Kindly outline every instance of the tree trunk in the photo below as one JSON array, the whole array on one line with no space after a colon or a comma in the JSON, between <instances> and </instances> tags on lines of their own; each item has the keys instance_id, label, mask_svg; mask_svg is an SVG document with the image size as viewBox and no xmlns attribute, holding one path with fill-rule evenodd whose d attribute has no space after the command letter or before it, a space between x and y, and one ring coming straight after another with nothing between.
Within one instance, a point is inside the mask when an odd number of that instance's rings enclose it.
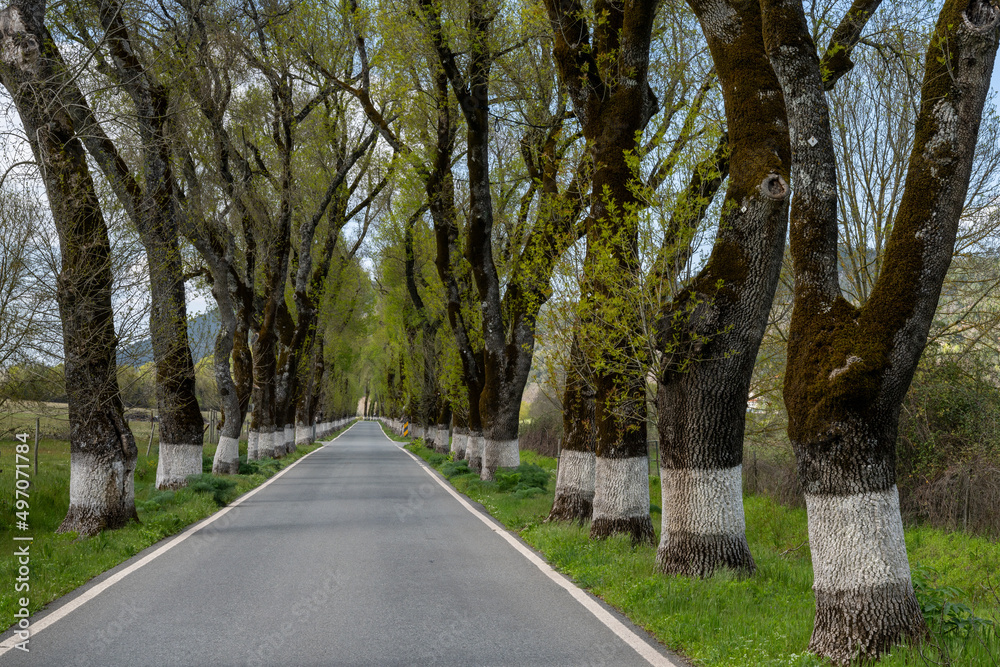
<instances>
[{"instance_id":1,"label":"tree trunk","mask_svg":"<svg viewBox=\"0 0 1000 667\"><path fill-rule=\"evenodd\" d=\"M823 91L824 77L800 2L764 0L764 35L773 67L782 83L794 138L791 250L795 277L795 298L790 330L784 396L789 416L789 432L806 498L817 610L810 650L839 664L876 658L903 639L921 640L928 632L912 588L895 481L895 450L899 412L925 344L951 257L971 173L980 122L1000 36L1000 9L982 0L946 0L927 51L921 101L905 184L880 273L866 303L858 309L842 297L837 274L837 181L831 127Z\"/></svg>"},{"instance_id":2,"label":"tree trunk","mask_svg":"<svg viewBox=\"0 0 1000 667\"><path fill-rule=\"evenodd\" d=\"M66 93L77 99L76 113L90 119L82 136L114 188L123 206L136 226L147 256L151 300L150 333L156 370L156 385L161 433L156 483L158 490L185 486L187 476L201 473L203 422L196 398L194 366L188 341L186 303L179 243L175 184L167 124L169 116L167 90L155 81L138 58L119 3L112 0L96 0L93 5L106 32L105 40L113 67L110 73L132 100L141 144L141 184L128 170L114 146L92 118L83 96L74 84Z\"/></svg>"},{"instance_id":3,"label":"tree trunk","mask_svg":"<svg viewBox=\"0 0 1000 667\"><path fill-rule=\"evenodd\" d=\"M747 398L757 351L762 340L781 268L786 230L790 146L781 89L764 51L758 3L732 3L732 25L722 28L708 3L691 2L711 49L725 102L731 152L731 173L720 229L707 265L661 319L660 348L667 358L657 390L661 460L662 528L656 563L663 573L705 577L723 567L747 576L756 569L746 541L742 491L742 456ZM692 186L705 190L697 174ZM685 322L676 316L689 311ZM694 195L703 199L707 193L699 191Z\"/></svg>"},{"instance_id":4,"label":"tree trunk","mask_svg":"<svg viewBox=\"0 0 1000 667\"><path fill-rule=\"evenodd\" d=\"M476 387L467 385L467 391L469 403L469 432L466 444L465 459L468 463L469 469L473 472L480 472L482 459L483 437L483 427L479 404L479 392Z\"/></svg>"},{"instance_id":5,"label":"tree trunk","mask_svg":"<svg viewBox=\"0 0 1000 667\"><path fill-rule=\"evenodd\" d=\"M232 377L230 363L234 345L234 336L237 328L235 312L230 294L229 275L215 275L213 290L217 303L220 321L220 328L216 338L214 350L214 366L216 385L219 392L223 418L223 425L215 455L212 470L214 474L237 474L239 469L239 440L244 418L237 389Z\"/></svg>"},{"instance_id":6,"label":"tree trunk","mask_svg":"<svg viewBox=\"0 0 1000 667\"><path fill-rule=\"evenodd\" d=\"M574 335L569 362L566 369L566 384L563 402L563 416L564 436L559 459L554 502L547 521L557 520L582 522L591 520L595 487L595 406L593 389L586 376L585 360L579 346L578 338Z\"/></svg>"},{"instance_id":7,"label":"tree trunk","mask_svg":"<svg viewBox=\"0 0 1000 667\"><path fill-rule=\"evenodd\" d=\"M247 313L242 307L237 314L236 327L233 340L232 365L235 388L239 401L240 414L245 416L249 410L252 396L253 380L253 362L252 353L248 341L250 326Z\"/></svg>"},{"instance_id":8,"label":"tree trunk","mask_svg":"<svg viewBox=\"0 0 1000 667\"><path fill-rule=\"evenodd\" d=\"M15 103L44 182L60 243L61 265L57 281L57 300L62 323L70 428L70 500L67 514L57 531L87 535L122 526L137 517L134 501L134 473L138 451L123 411L116 375L116 344L112 304L111 247L82 144L76 135L73 122L62 101L62 88L71 80L51 35L42 22L45 11L44 2L15 2L0 13L0 77Z\"/></svg>"},{"instance_id":9,"label":"tree trunk","mask_svg":"<svg viewBox=\"0 0 1000 667\"><path fill-rule=\"evenodd\" d=\"M522 378L497 377L498 372L504 372L503 360L495 360L486 364L486 375L480 400L482 413L488 415L480 454L481 460L481 479L486 480L493 480L497 469L515 469L520 463L518 440L519 410L526 375Z\"/></svg>"},{"instance_id":10,"label":"tree trunk","mask_svg":"<svg viewBox=\"0 0 1000 667\"><path fill-rule=\"evenodd\" d=\"M436 443L435 450L443 454L447 454L450 450L450 436L449 432L452 415L452 409L446 398L442 397L440 410L437 416L436 425Z\"/></svg>"},{"instance_id":11,"label":"tree trunk","mask_svg":"<svg viewBox=\"0 0 1000 667\"><path fill-rule=\"evenodd\" d=\"M453 420L452 437L450 450L454 461L459 461L464 459L468 441L468 416L461 410L456 409L453 414Z\"/></svg>"},{"instance_id":12,"label":"tree trunk","mask_svg":"<svg viewBox=\"0 0 1000 667\"><path fill-rule=\"evenodd\" d=\"M636 310L623 302L635 290L638 267L638 199L630 184L634 177L627 159L637 148L636 139L656 111L658 102L648 82L649 55L657 3L653 0L642 0L626 5L595 3L601 19L594 25L593 41L584 8L579 0L545 0L554 39L554 56L594 159L581 311L582 318L581 347L595 370L595 417L597 441L591 538L602 538L618 533L629 535L635 543L655 541L649 510L648 463L646 452L645 360L634 356L635 341L640 331Z\"/></svg>"},{"instance_id":13,"label":"tree trunk","mask_svg":"<svg viewBox=\"0 0 1000 667\"><path fill-rule=\"evenodd\" d=\"M275 371L276 363L273 339L265 325L256 339L253 348L253 375L254 381L250 429L250 437L257 446L252 452L248 443L248 458L262 459L275 457L274 440L273 435L276 427L274 411L276 407L275 396Z\"/></svg>"}]
</instances>

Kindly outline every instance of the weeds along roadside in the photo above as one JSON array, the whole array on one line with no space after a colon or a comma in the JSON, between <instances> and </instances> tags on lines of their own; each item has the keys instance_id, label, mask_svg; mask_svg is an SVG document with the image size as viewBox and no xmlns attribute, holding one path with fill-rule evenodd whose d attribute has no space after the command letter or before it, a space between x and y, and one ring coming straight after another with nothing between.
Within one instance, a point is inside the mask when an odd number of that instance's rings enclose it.
<instances>
[{"instance_id":1,"label":"weeds along roadside","mask_svg":"<svg viewBox=\"0 0 1000 667\"><path fill-rule=\"evenodd\" d=\"M158 491L155 487L157 460L156 451L148 457L140 446L135 475L135 502L140 521L117 530L103 532L88 538L78 538L76 533L55 534L66 513L69 499L69 447L67 441L42 440L39 449L39 475L32 474L30 530L18 534L32 536L29 610L34 613L53 601L158 542L209 516L247 492L259 486L282 469L321 446L321 442L298 447L296 452L281 459L246 461L246 442L240 442L240 474L219 477L210 473L215 445L206 445L203 452L203 474L189 479L189 486L175 491ZM9 443L5 442L0 474L0 543L12 545L14 471L6 451ZM17 597L12 584L0 588L0 628L5 631L15 623ZM0 582L14 582L17 575L17 563L15 558L0 558ZM328 437L333 437L350 427L349 423Z\"/></svg>"},{"instance_id":2,"label":"weeds along roadside","mask_svg":"<svg viewBox=\"0 0 1000 667\"><path fill-rule=\"evenodd\" d=\"M681 652L700 665L723 666L765 665L818 666L828 664L807 652L815 611L805 509L784 506L764 494L744 496L748 540L759 569L754 577L740 580L725 571L705 580L663 576L655 571L655 547L633 547L628 539L613 538L593 543L589 538L589 526L546 523L554 492L556 459L522 450L519 470L501 475L496 482L483 482L465 466L416 442L405 446L447 478L457 490L484 506L489 513L544 555L553 566L624 613L672 649ZM1000 644L995 623L1000 616L1000 597L995 593L1000 581L1000 545L987 539L925 527L906 529L907 546L919 599L934 634L922 648L898 647L878 663L885 666L964 665L1000 665ZM659 479L650 477L651 512L659 541ZM410 442L386 432L395 442Z\"/></svg>"}]
</instances>

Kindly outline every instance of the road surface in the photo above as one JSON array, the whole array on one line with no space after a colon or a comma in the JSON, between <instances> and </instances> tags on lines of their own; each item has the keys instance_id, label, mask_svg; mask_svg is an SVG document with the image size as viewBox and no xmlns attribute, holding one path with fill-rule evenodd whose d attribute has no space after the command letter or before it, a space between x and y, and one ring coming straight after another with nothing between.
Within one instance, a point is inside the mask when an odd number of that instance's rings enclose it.
<instances>
[{"instance_id":1,"label":"road surface","mask_svg":"<svg viewBox=\"0 0 1000 667\"><path fill-rule=\"evenodd\" d=\"M178 542L164 552L162 542L48 607L33 622L73 609L31 637L29 653L11 649L0 655L0 665L69 666L213 666L455 665L553 666L683 664L674 656L669 657L641 630L577 592L575 597L554 576L530 561L527 549L475 513L429 474L424 466L384 436L376 422L360 422L209 524L171 539Z\"/></svg>"}]
</instances>

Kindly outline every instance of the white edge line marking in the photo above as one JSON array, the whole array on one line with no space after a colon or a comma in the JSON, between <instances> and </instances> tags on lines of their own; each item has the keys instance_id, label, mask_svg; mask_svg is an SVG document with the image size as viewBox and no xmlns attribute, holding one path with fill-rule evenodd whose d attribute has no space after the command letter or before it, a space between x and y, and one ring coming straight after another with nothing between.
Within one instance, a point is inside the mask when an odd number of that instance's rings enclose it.
<instances>
[{"instance_id":1,"label":"white edge line marking","mask_svg":"<svg viewBox=\"0 0 1000 667\"><path fill-rule=\"evenodd\" d=\"M39 620L31 623L29 629L31 640L40 632L69 614L129 575L175 547L200 530L211 524L279 478L309 456L332 442L352 428L348 427L335 438L327 441L280 471L261 485L251 490L214 514L187 528L151 553L124 569L109 577L72 600L55 609ZM14 634L0 644L0 657L23 641L18 635L16 625L12 627Z\"/></svg>"},{"instance_id":2,"label":"white edge line marking","mask_svg":"<svg viewBox=\"0 0 1000 667\"><path fill-rule=\"evenodd\" d=\"M682 667L658 651L597 603L566 577L553 569L550 565L522 544L505 529L501 529L476 509L452 487L444 483L421 459L402 447L397 442L391 441L402 451L418 462L427 474L470 512L506 541L554 582L563 588L576 600L650 664L659 667Z\"/></svg>"}]
</instances>

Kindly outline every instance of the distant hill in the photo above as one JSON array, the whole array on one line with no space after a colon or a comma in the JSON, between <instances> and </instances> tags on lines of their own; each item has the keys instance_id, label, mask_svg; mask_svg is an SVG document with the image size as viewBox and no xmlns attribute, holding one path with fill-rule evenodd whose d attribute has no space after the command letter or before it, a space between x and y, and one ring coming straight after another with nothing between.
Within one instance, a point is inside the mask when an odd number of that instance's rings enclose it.
<instances>
[{"instance_id":1,"label":"distant hill","mask_svg":"<svg viewBox=\"0 0 1000 667\"><path fill-rule=\"evenodd\" d=\"M191 347L193 359L196 364L203 358L212 354L216 335L219 329L218 311L214 309L188 319L188 335ZM133 344L120 349L118 353L118 363L122 365L141 366L153 360L151 342L148 337Z\"/></svg>"}]
</instances>

